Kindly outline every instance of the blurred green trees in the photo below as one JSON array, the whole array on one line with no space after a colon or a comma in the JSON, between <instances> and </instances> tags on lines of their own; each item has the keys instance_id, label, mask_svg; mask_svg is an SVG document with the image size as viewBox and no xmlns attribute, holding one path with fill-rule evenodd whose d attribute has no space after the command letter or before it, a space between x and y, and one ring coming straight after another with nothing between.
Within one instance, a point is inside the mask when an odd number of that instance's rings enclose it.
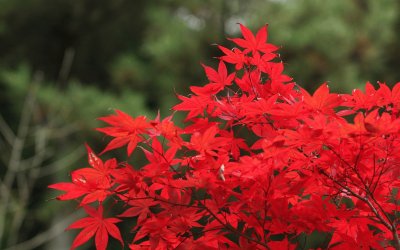
<instances>
[{"instance_id":1,"label":"blurred green trees","mask_svg":"<svg viewBox=\"0 0 400 250\"><path fill-rule=\"evenodd\" d=\"M202 83L206 80L199 62L216 65L218 53L213 44L225 44L229 42L224 37L233 37L237 34L239 21L255 29L269 22L269 34L272 42L282 45L281 56L286 65L286 70L300 85L310 89L325 81L329 81L332 89L348 91L368 81L374 83L379 80L392 84L400 80L399 62L400 46L400 3L395 0L378 1L370 0L343 0L329 1L307 0L220 0L216 1L206 0L134 0L82 0L78 1L56 0L0 0L0 120L5 122L0 128L0 178L3 192L0 198L0 205L4 200L4 193L10 192L7 205L0 206L3 224L14 223L15 227L3 227L0 244L1 249L26 242L30 243L12 249L52 248L56 245L61 249L69 242L56 235L44 233L57 231L52 226L57 225L60 203L45 200L55 196L45 188L50 183L67 178L68 172L86 163L82 143L87 142L100 151L103 139L91 129L100 125L95 118L111 113L112 109L119 108L133 115L144 114L154 117L159 109L163 117L169 114L169 109L176 101L175 92L185 94L189 85ZM14 141L10 139L10 132L18 138L18 130L23 119L28 119L24 142L17 158ZM29 198L23 197L21 178L30 179L31 171L27 166L37 170L29 191ZM19 159L12 178L8 177L9 189L3 188L12 157ZM23 103L27 97L34 95L34 102L30 107ZM10 232L18 232L18 236L10 237ZM23 213L17 214L19 208Z\"/></svg>"},{"instance_id":2,"label":"blurred green trees","mask_svg":"<svg viewBox=\"0 0 400 250\"><path fill-rule=\"evenodd\" d=\"M268 21L271 25L271 40L283 45L282 56L287 65L287 70L300 85L312 88L317 83L329 81L334 89L343 89L347 91L366 82L386 81L391 85L400 79L400 74L391 70L398 67L388 61L394 56L389 47L395 43L398 29L399 12L400 6L398 1L392 0L385 1L359 0L316 1L308 0L288 1L274 1L275 3L263 1L258 4L254 2L251 11L255 17L252 21L253 26L263 21L265 17L274 16Z\"/></svg>"}]
</instances>

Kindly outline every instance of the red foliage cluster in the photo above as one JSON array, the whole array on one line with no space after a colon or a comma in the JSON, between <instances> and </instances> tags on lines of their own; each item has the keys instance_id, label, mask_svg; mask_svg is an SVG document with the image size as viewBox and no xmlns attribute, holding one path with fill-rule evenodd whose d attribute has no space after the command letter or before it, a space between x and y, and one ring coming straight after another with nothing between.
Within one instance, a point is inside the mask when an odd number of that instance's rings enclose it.
<instances>
[{"instance_id":1,"label":"red foliage cluster","mask_svg":"<svg viewBox=\"0 0 400 250\"><path fill-rule=\"evenodd\" d=\"M229 39L239 47L231 49L218 46L224 55L220 57L218 69L203 65L209 83L203 86L191 86L191 96L178 96L181 101L173 110L186 113L186 126L182 128L174 124L171 116L161 120L159 116L152 120L142 116L134 118L119 110L114 114L100 119L109 125L98 130L113 138L103 152L126 146L128 156L135 150L142 150L148 163L135 168L127 163L118 163L115 158L104 162L88 147L89 167L72 171L72 183L52 184L50 188L66 191L58 200L78 200L89 216L72 224L69 228L83 228L72 244L73 249L95 235L96 249L106 249L109 235L125 244L115 223L128 218L136 218L137 222L131 226L133 239L127 239L130 249L294 249L299 245L298 236L318 231L326 234L325 249L399 248L399 226L400 120L400 83L391 90L383 83L377 89L368 82L365 93L357 89L351 94L331 94L327 84L323 84L312 95L294 83L291 78L282 73L284 66L277 57L277 47L267 42L267 27L261 28L256 35L241 24L242 38ZM103 205L121 203L121 211L114 211L111 218L103 217Z\"/></svg>"}]
</instances>

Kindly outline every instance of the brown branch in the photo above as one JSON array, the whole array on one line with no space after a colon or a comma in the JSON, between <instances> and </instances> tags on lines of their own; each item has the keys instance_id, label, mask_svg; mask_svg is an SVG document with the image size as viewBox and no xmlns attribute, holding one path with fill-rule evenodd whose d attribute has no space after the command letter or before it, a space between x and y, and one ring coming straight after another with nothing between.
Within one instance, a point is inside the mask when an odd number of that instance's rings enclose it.
<instances>
[{"instance_id":1,"label":"brown branch","mask_svg":"<svg viewBox=\"0 0 400 250\"><path fill-rule=\"evenodd\" d=\"M15 135L14 133L7 123L4 119L2 115L0 115L0 132L1 132L8 143L10 145L12 145L15 139Z\"/></svg>"},{"instance_id":2,"label":"brown branch","mask_svg":"<svg viewBox=\"0 0 400 250\"><path fill-rule=\"evenodd\" d=\"M375 215L381 223L391 231L392 231L392 225L384 219L374 206L369 199L358 194L353 191L352 189L345 185L339 182L328 175L325 171L321 169L319 172L331 180L336 184L347 191L348 193L362 201L366 203L370 208Z\"/></svg>"},{"instance_id":3,"label":"brown branch","mask_svg":"<svg viewBox=\"0 0 400 250\"><path fill-rule=\"evenodd\" d=\"M9 207L10 203L10 199L13 199L12 189L15 180L17 180L19 195L19 199L22 205L29 196L30 191L27 186L27 177L23 174L19 174L18 171L21 165L23 151L25 146L25 141L29 131L29 126L31 119L32 112L35 106L36 98L36 94L41 77L41 74L37 73L34 76L29 90L25 99L16 135L11 145L11 153L7 168L7 170L1 183L1 188L2 194L0 206L0 242L2 242L5 235L5 225L7 216L10 211ZM6 246L8 239L5 243ZM12 236L13 238L18 236Z\"/></svg>"},{"instance_id":4,"label":"brown branch","mask_svg":"<svg viewBox=\"0 0 400 250\"><path fill-rule=\"evenodd\" d=\"M64 55L62 60L62 64L60 69L57 81L57 85L61 90L64 89L65 89L67 82L71 69L75 55L75 49L71 47L70 47L65 50Z\"/></svg>"}]
</instances>

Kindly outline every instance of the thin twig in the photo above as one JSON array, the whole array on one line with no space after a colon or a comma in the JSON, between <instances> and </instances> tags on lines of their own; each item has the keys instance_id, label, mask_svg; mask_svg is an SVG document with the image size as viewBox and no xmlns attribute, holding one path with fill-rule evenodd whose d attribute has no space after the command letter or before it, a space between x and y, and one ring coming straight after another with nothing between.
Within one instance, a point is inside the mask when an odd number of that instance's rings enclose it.
<instances>
[{"instance_id":1,"label":"thin twig","mask_svg":"<svg viewBox=\"0 0 400 250\"><path fill-rule=\"evenodd\" d=\"M364 202L369 206L372 211L382 224L386 227L391 231L392 231L392 225L384 219L381 215L373 205L370 201L370 200L365 197L363 197L354 192L352 189L345 185L339 182L328 175L325 171L321 170L319 172L331 180L336 184L345 190L350 194L355 197Z\"/></svg>"},{"instance_id":2,"label":"thin twig","mask_svg":"<svg viewBox=\"0 0 400 250\"><path fill-rule=\"evenodd\" d=\"M2 115L0 113L0 131L3 135L6 140L11 146L14 141L15 139L15 135L14 133L7 123L4 119Z\"/></svg>"},{"instance_id":3,"label":"thin twig","mask_svg":"<svg viewBox=\"0 0 400 250\"><path fill-rule=\"evenodd\" d=\"M28 134L32 111L35 106L37 88L41 78L41 74L39 73L34 75L30 88L26 97L16 135L12 143L11 148L12 148L7 170L1 183L2 189L2 194L0 208L0 242L2 242L5 235L5 226L7 215L9 211L9 203L13 196L11 191L16 177L18 177L18 181L21 198L26 197L26 178L24 175L18 174L18 172L22 158L26 138Z\"/></svg>"}]
</instances>

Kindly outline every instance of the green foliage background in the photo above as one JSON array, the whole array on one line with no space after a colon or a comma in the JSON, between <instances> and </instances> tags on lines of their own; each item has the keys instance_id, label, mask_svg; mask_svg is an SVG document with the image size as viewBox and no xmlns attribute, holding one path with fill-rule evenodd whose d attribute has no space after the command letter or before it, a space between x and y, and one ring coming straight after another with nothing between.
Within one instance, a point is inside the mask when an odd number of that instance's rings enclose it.
<instances>
[{"instance_id":1,"label":"green foliage background","mask_svg":"<svg viewBox=\"0 0 400 250\"><path fill-rule=\"evenodd\" d=\"M16 177L12 184L12 197L0 212L1 220L10 225L15 225L15 208L25 212L19 227L5 227L0 244L0 249L43 249L68 249L73 233L46 234L64 215L72 213L75 204L66 205L49 199L56 195L45 188L49 183L68 180L70 171L86 165L83 146L86 141L98 152L105 144L104 139L92 129L101 125L95 118L111 113L113 109L119 108L133 115L144 114L153 118L159 109L163 117L170 114L169 108L177 102L175 93L188 94L188 87L194 84L199 85L206 81L200 62L214 66L218 62L214 57L220 54L213 44L230 45L224 37L233 37L238 35L238 23L242 23L255 30L268 22L270 41L283 47L280 52L288 73L302 86L312 90L326 80L334 91L348 92L368 82L384 81L391 85L400 80L400 32L400 3L395 0L376 1L372 0L341 0L329 1L307 0L189 0L134 0L82 0L78 1L56 0L0 0L0 116L16 135L28 93L35 94L35 104L30 115L29 130L21 155L22 165L37 154L35 147L37 138L46 134L46 153L38 169L39 174L32 187L29 199L22 202L18 193L20 187ZM3 183L8 170L13 149L0 125L0 179ZM29 177L31 172L21 167L17 173ZM132 161L139 162L141 156L138 152ZM29 241L43 234L44 240ZM29 248L18 248L23 242L28 243Z\"/></svg>"}]
</instances>

